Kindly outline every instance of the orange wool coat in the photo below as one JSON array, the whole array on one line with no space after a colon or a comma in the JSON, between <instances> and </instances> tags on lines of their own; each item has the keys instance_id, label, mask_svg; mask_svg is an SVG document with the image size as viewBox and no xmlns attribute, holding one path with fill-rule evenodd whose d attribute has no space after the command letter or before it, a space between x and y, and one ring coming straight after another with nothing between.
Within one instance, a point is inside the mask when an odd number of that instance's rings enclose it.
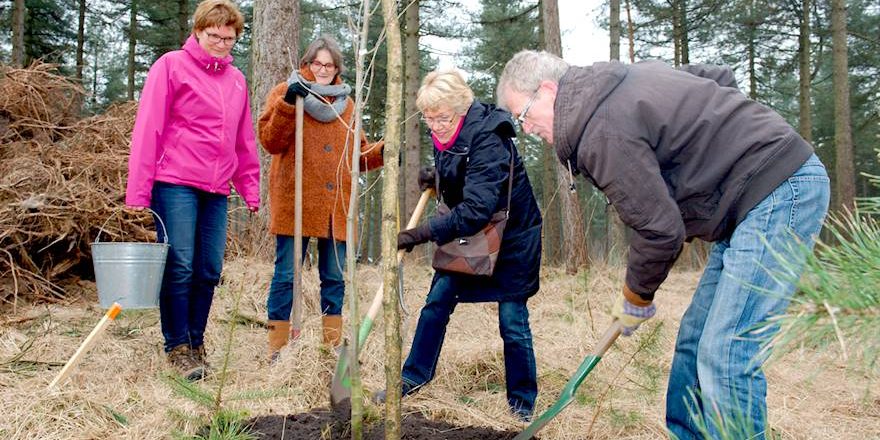
<instances>
[{"instance_id":1,"label":"orange wool coat","mask_svg":"<svg viewBox=\"0 0 880 440\"><path fill-rule=\"evenodd\" d=\"M344 154L347 140L353 135L338 119L327 123L320 122L304 111L303 130L303 200L302 233L304 237L331 238L344 242L346 238L346 222L351 184L351 156ZM283 101L287 86L286 82L277 85L269 92L265 108L258 121L259 139L264 149L272 155L269 178L270 233L294 236L295 137L296 115L295 106ZM369 145L362 135L360 171L382 167L382 142ZM349 104L341 116L353 129L354 123L352 118L354 102L347 97ZM315 80L308 68L303 68L300 75L309 80Z\"/></svg>"}]
</instances>

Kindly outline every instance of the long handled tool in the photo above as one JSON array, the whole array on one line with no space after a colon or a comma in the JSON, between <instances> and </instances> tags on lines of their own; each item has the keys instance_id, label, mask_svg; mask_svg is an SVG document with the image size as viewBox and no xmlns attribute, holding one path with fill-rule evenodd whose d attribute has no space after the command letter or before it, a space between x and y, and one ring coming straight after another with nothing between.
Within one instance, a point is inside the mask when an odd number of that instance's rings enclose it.
<instances>
[{"instance_id":1,"label":"long handled tool","mask_svg":"<svg viewBox=\"0 0 880 440\"><path fill-rule=\"evenodd\" d=\"M606 351L615 341L621 333L621 326L620 321L614 320L597 344L593 352L586 357L580 365L577 370L564 387L560 397L556 403L535 420L523 431L514 438L514 440L526 440L530 439L574 400L574 396L575 392L585 378L599 362Z\"/></svg>"},{"instance_id":2,"label":"long handled tool","mask_svg":"<svg viewBox=\"0 0 880 440\"><path fill-rule=\"evenodd\" d=\"M303 196L302 189L303 136L303 105L304 99L297 95L296 99L295 158L294 219L294 272L291 334L295 340L301 332L303 308L302 287L302 203Z\"/></svg>"},{"instance_id":3,"label":"long handled tool","mask_svg":"<svg viewBox=\"0 0 880 440\"><path fill-rule=\"evenodd\" d=\"M121 311L121 307L119 303L114 303L107 311L96 326L86 338L77 350L64 366L57 376L51 382L48 387L50 390L53 389L67 377L72 372L74 367L78 364L84 354L96 343L100 336Z\"/></svg>"},{"instance_id":4,"label":"long handled tool","mask_svg":"<svg viewBox=\"0 0 880 440\"><path fill-rule=\"evenodd\" d=\"M350 358L347 343L344 343L341 349L334 375L332 379L330 392L331 406L335 407L340 403L351 397L351 379L349 373ZM358 346L363 347L367 337L372 329L373 323L382 305L384 290L381 284L368 311L361 323L358 335ZM411 229L417 226L419 219L424 211L433 190L429 189L423 192L413 213L405 229ZM397 255L398 265L402 260L405 250L399 250Z\"/></svg>"}]
</instances>

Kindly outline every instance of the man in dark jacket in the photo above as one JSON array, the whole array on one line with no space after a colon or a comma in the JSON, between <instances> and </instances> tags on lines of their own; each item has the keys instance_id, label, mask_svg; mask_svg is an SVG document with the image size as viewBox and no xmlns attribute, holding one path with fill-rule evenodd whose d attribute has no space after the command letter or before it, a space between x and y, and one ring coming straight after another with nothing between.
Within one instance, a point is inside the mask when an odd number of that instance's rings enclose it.
<instances>
[{"instance_id":1,"label":"man in dark jacket","mask_svg":"<svg viewBox=\"0 0 880 440\"><path fill-rule=\"evenodd\" d=\"M526 133L537 135L554 145L558 158L605 193L625 224L635 231L629 250L625 284L612 312L629 334L655 313L654 294L680 253L684 241L695 237L715 243L692 302L681 321L667 394L667 426L680 440L701 437L690 412L704 419L713 437L721 436L713 420L748 417L752 436L764 437L766 415L766 381L760 367L767 353L760 351L760 340L748 330L786 308L803 266L804 251L812 247L827 211L830 193L828 175L809 144L774 111L745 97L736 89L731 70L712 66L692 66L681 72L657 61L626 65L615 62L576 67L547 52L522 51L506 64L497 89L499 106L511 111Z\"/></svg>"}]
</instances>

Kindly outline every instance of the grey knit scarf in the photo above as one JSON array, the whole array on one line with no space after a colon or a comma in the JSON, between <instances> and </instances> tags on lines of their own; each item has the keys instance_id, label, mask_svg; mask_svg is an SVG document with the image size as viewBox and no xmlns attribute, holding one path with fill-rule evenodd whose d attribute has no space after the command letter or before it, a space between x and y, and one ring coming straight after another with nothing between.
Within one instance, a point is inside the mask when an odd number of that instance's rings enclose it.
<instances>
[{"instance_id":1,"label":"grey knit scarf","mask_svg":"<svg viewBox=\"0 0 880 440\"><path fill-rule=\"evenodd\" d=\"M304 111L317 120L323 122L330 122L334 120L345 111L348 103L347 98L351 91L351 87L347 84L329 85L323 85L308 81L303 78L298 71L294 71L287 80L288 85L296 81L301 82L312 92L304 98ZM324 98L335 97L335 101L331 102Z\"/></svg>"}]
</instances>

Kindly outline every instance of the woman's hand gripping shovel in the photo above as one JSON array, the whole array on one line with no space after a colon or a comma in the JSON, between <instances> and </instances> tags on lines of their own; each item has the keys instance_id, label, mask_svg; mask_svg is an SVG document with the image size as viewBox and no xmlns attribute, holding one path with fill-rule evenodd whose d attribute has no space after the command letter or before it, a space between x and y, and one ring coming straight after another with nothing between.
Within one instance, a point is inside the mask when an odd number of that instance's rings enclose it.
<instances>
[{"instance_id":1,"label":"woman's hand gripping shovel","mask_svg":"<svg viewBox=\"0 0 880 440\"><path fill-rule=\"evenodd\" d=\"M349 372L349 363L358 359L350 359L350 351L345 341L341 348L334 375L331 382L330 396L331 406L335 408L342 402L351 398L351 380ZM370 308L361 323L358 335L358 346L363 347L367 337L372 329L373 323L382 305L383 293L383 286L380 286L372 301ZM434 189L428 189L423 191L416 207L406 227L407 230L416 227ZM398 265L402 260L405 250L399 250L397 255Z\"/></svg>"},{"instance_id":2,"label":"woman's hand gripping shovel","mask_svg":"<svg viewBox=\"0 0 880 440\"><path fill-rule=\"evenodd\" d=\"M551 407L535 420L523 431L514 438L514 440L526 440L530 439L574 400L575 392L585 378L599 362L606 351L615 341L621 333L622 327L620 321L615 319L611 324L597 344L593 352L586 357L582 362L575 373L563 388L560 398Z\"/></svg>"}]
</instances>

